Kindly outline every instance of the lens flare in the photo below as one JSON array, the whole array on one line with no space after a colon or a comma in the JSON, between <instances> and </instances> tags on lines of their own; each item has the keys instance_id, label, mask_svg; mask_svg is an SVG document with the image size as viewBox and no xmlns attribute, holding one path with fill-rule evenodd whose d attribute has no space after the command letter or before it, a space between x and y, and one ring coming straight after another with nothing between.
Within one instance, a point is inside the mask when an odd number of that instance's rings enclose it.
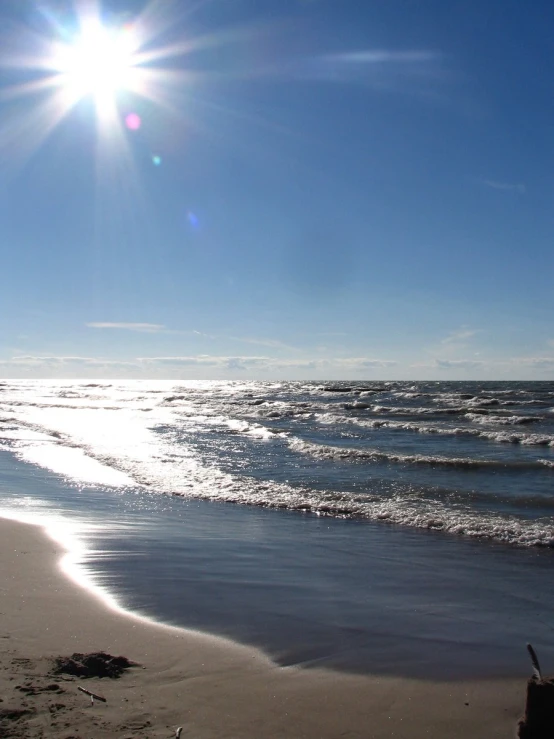
<instances>
[{"instance_id":1,"label":"lens flare","mask_svg":"<svg viewBox=\"0 0 554 739\"><path fill-rule=\"evenodd\" d=\"M199 221L197 217L192 211L188 211L187 214L187 220L191 227L195 229L199 228Z\"/></svg>"},{"instance_id":2,"label":"lens flare","mask_svg":"<svg viewBox=\"0 0 554 739\"><path fill-rule=\"evenodd\" d=\"M142 124L141 118L138 114L134 113L129 113L125 118L125 124L129 130L134 131L139 130Z\"/></svg>"},{"instance_id":3,"label":"lens flare","mask_svg":"<svg viewBox=\"0 0 554 739\"><path fill-rule=\"evenodd\" d=\"M206 78L220 76L217 68L202 69L182 61L223 45L244 43L255 31L250 27L212 31L196 37L181 22L199 3L182 3L194 7L183 14L179 3L145 0L130 22L127 13L125 24L115 20L116 14L104 7L114 4L98 0L72 0L71 2L35 3L41 22L40 31L27 22L0 30L0 155L3 170L8 159L10 167L19 168L38 150L65 119L71 116L82 101L89 99L94 106L80 105L79 122L94 125L99 144L95 155L98 160L98 171L117 158L126 167L133 161L128 132L137 132L145 123L135 110L142 110L137 101L149 101L148 109L191 123L196 99L202 102L201 87ZM154 166L161 166L161 157L156 151L149 153Z\"/></svg>"},{"instance_id":4,"label":"lens flare","mask_svg":"<svg viewBox=\"0 0 554 739\"><path fill-rule=\"evenodd\" d=\"M18 167L28 160L78 104L88 98L94 105L94 122L103 147L109 141L110 147L109 159L117 152L121 159L131 160L126 144L125 131L139 131L143 122L133 107L138 99L151 101L159 109L166 109L179 116L182 112L174 102L190 84L194 75L188 69L162 66L162 60L175 60L190 53L193 42L157 46L154 41L175 22L174 13L168 8L164 10L156 0L151 0L131 21L124 24L107 21L100 0L74 0L74 12L39 11L47 23L47 33L37 33L35 29L24 25L17 28L17 33L0 31L0 102L3 106L0 122L0 157L3 161L8 158ZM26 108L18 101L26 99L29 104ZM83 105L82 112L87 115L89 107ZM123 101L128 109L124 113L121 109Z\"/></svg>"}]
</instances>

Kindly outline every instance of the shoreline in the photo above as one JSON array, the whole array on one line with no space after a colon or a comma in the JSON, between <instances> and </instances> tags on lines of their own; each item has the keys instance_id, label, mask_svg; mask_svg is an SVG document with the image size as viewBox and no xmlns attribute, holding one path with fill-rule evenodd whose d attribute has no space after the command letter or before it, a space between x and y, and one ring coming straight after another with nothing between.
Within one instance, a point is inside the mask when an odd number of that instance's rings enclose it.
<instances>
[{"instance_id":1,"label":"shoreline","mask_svg":"<svg viewBox=\"0 0 554 739\"><path fill-rule=\"evenodd\" d=\"M351 675L328 670L278 666L261 651L222 638L161 624L113 607L63 574L59 563L68 552L35 525L0 517L0 553L3 566L0 576L0 712L12 708L30 712L9 720L9 736L26 738L38 736L75 737L171 737L179 725L200 739L211 737L386 737L503 737L513 735L517 720L523 712L525 679L450 682L435 682L410 679ZM94 651L122 654L140 665L117 680L69 678L60 681L49 674L54 657ZM90 704L76 686L81 684L107 698L107 704ZM45 688L56 680L62 691L54 695ZM34 685L35 692L21 692L16 685Z\"/></svg>"}]
</instances>

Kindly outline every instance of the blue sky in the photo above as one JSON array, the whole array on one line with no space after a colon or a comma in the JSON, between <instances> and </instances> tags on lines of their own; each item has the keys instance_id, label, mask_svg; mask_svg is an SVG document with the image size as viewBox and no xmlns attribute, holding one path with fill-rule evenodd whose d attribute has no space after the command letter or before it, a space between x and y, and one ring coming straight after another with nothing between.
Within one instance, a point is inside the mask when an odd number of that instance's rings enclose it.
<instances>
[{"instance_id":1,"label":"blue sky","mask_svg":"<svg viewBox=\"0 0 554 739\"><path fill-rule=\"evenodd\" d=\"M124 26L136 41L134 65L138 89L123 85L113 93L108 114L89 90L68 103L68 75L61 77L54 50L78 45L84 7L61 1L4 0L0 10L0 247L1 251L0 377L27 377L501 379L551 379L554 373L554 254L553 41L551 32L554 10L549 2L510 0L227 0L163 2L106 1L98 12L111 34ZM132 113L141 126L128 125Z\"/></svg>"}]
</instances>

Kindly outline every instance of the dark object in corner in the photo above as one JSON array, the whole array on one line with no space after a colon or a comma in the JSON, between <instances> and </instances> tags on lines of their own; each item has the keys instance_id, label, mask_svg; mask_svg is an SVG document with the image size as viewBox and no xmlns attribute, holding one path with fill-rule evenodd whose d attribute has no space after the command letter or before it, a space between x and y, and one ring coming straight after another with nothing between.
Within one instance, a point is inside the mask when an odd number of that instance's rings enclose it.
<instances>
[{"instance_id":1,"label":"dark object in corner","mask_svg":"<svg viewBox=\"0 0 554 739\"><path fill-rule=\"evenodd\" d=\"M54 673L59 674L63 673L86 678L91 677L104 677L117 678L121 676L125 670L137 664L122 656L115 657L109 654L101 652L87 654L75 653L69 657L60 657L56 658L55 663Z\"/></svg>"},{"instance_id":2,"label":"dark object in corner","mask_svg":"<svg viewBox=\"0 0 554 739\"><path fill-rule=\"evenodd\" d=\"M554 678L543 678L536 654L531 645L527 645L532 660L534 671L533 677L528 680L525 711L524 718L518 723L518 738L523 739L552 739L554 735Z\"/></svg>"}]
</instances>

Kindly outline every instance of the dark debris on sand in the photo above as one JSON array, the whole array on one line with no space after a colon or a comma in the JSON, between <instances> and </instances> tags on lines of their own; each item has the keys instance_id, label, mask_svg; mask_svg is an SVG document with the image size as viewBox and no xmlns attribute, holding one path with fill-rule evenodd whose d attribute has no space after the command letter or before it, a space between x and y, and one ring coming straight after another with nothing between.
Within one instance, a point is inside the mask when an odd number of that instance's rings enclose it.
<instances>
[{"instance_id":1,"label":"dark debris on sand","mask_svg":"<svg viewBox=\"0 0 554 739\"><path fill-rule=\"evenodd\" d=\"M34 712L28 709L13 707L15 708L0 708L0 739L15 739L20 736L25 736L25 733L20 733L18 725L20 720L32 716Z\"/></svg>"},{"instance_id":2,"label":"dark debris on sand","mask_svg":"<svg viewBox=\"0 0 554 739\"><path fill-rule=\"evenodd\" d=\"M59 657L54 660L55 666L53 670L54 674L67 674L85 678L90 678L94 677L101 678L105 677L114 678L118 678L129 668L138 665L123 656L113 656L104 652L95 652L87 654L75 653L68 657Z\"/></svg>"}]
</instances>

